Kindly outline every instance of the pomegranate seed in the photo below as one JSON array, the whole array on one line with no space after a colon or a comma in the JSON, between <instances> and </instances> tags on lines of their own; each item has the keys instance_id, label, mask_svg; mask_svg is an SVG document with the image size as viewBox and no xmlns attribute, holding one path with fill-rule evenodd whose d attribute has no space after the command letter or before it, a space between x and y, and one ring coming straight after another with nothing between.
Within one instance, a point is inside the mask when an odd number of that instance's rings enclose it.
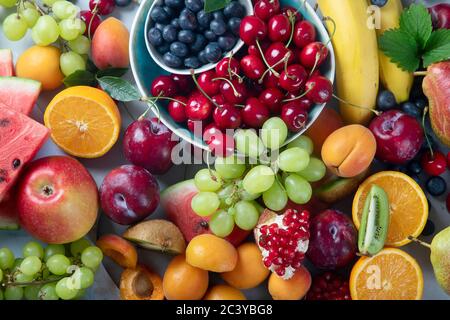
<instances>
[{"instance_id":1,"label":"pomegranate seed","mask_svg":"<svg viewBox=\"0 0 450 320\"><path fill-rule=\"evenodd\" d=\"M277 268L276 272L278 276L279 276L281 277L285 275L285 269L283 268Z\"/></svg>"}]
</instances>

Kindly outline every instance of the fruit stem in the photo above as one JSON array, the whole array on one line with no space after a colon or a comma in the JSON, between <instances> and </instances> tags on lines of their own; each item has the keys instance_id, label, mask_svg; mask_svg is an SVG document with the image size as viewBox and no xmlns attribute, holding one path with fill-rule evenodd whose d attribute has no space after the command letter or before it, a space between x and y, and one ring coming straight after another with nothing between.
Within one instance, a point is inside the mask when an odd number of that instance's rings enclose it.
<instances>
[{"instance_id":1,"label":"fruit stem","mask_svg":"<svg viewBox=\"0 0 450 320\"><path fill-rule=\"evenodd\" d=\"M309 76L311 77L311 76L314 72L317 67L318 63L318 62L320 59L321 54L318 51L316 54L315 61L313 67L310 72Z\"/></svg>"},{"instance_id":2,"label":"fruit stem","mask_svg":"<svg viewBox=\"0 0 450 320\"><path fill-rule=\"evenodd\" d=\"M333 25L333 30L329 38L325 44L327 47L332 40L335 35L337 28L336 22L331 17L327 16L326 16L324 17L323 17L322 21L330 21Z\"/></svg>"},{"instance_id":3,"label":"fruit stem","mask_svg":"<svg viewBox=\"0 0 450 320\"><path fill-rule=\"evenodd\" d=\"M289 11L288 16L288 17L290 21L291 26L291 30L290 37L285 47L288 48L290 45L293 39L294 34L295 22L296 18L295 17L295 13L292 13L292 11Z\"/></svg>"},{"instance_id":4,"label":"fruit stem","mask_svg":"<svg viewBox=\"0 0 450 320\"><path fill-rule=\"evenodd\" d=\"M199 84L195 76L194 69L191 69L190 72L193 80L199 90L214 106L219 107L219 105L203 90ZM234 87L233 88L234 90Z\"/></svg>"},{"instance_id":5,"label":"fruit stem","mask_svg":"<svg viewBox=\"0 0 450 320\"><path fill-rule=\"evenodd\" d=\"M332 96L337 100L340 102L344 103L356 108L368 110L374 113L375 115L379 116L383 113L376 110L366 107L364 107L351 103L340 98L334 94Z\"/></svg>"},{"instance_id":6,"label":"fruit stem","mask_svg":"<svg viewBox=\"0 0 450 320\"><path fill-rule=\"evenodd\" d=\"M420 240L414 237L410 236L408 236L408 239L415 242L420 244L421 245L430 249L431 249L431 245L428 243Z\"/></svg>"},{"instance_id":7,"label":"fruit stem","mask_svg":"<svg viewBox=\"0 0 450 320\"><path fill-rule=\"evenodd\" d=\"M429 108L427 107L425 107L424 110L422 117L422 125L424 132L425 138L427 142L428 147L430 151L431 157L434 158L434 152L430 141L428 135L427 130L425 124L426 115L428 112Z\"/></svg>"},{"instance_id":8,"label":"fruit stem","mask_svg":"<svg viewBox=\"0 0 450 320\"><path fill-rule=\"evenodd\" d=\"M258 83L261 84L264 78L268 72L274 72L274 75L277 77L281 76L273 69L273 68L283 63L286 65L291 53L289 52L287 52L285 56L271 67L265 70L261 77L258 79Z\"/></svg>"},{"instance_id":9,"label":"fruit stem","mask_svg":"<svg viewBox=\"0 0 450 320\"><path fill-rule=\"evenodd\" d=\"M149 98L147 99L156 101L160 99L172 101L177 102L185 106L186 106L186 103L183 102L177 99L176 99L169 97L162 96L158 96L158 97Z\"/></svg>"},{"instance_id":10,"label":"fruit stem","mask_svg":"<svg viewBox=\"0 0 450 320\"><path fill-rule=\"evenodd\" d=\"M160 113L159 109L153 100L146 98L148 97L144 97L140 100L147 103L148 107L142 115L138 117L138 120L141 120L145 118L150 110L151 109L155 109L157 110L153 112L155 112L158 119L160 119Z\"/></svg>"},{"instance_id":11,"label":"fruit stem","mask_svg":"<svg viewBox=\"0 0 450 320\"><path fill-rule=\"evenodd\" d=\"M239 96L239 93L235 88L231 80L230 80L226 78L221 77L217 77L217 78L212 79L212 81L222 80L226 82L230 85L233 90L234 95L237 97Z\"/></svg>"},{"instance_id":12,"label":"fruit stem","mask_svg":"<svg viewBox=\"0 0 450 320\"><path fill-rule=\"evenodd\" d=\"M283 100L282 102L289 102L300 99L303 97L313 89L313 87L311 87L309 88L299 96Z\"/></svg>"},{"instance_id":13,"label":"fruit stem","mask_svg":"<svg viewBox=\"0 0 450 320\"><path fill-rule=\"evenodd\" d=\"M261 47L258 40L255 41L255 42L257 46L260 53L262 59L266 65L268 69L274 73L277 77L279 77L279 73L273 69L273 66L270 66L265 57Z\"/></svg>"},{"instance_id":14,"label":"fruit stem","mask_svg":"<svg viewBox=\"0 0 450 320\"><path fill-rule=\"evenodd\" d=\"M428 72L426 71L417 71L412 74L415 76L427 76Z\"/></svg>"},{"instance_id":15,"label":"fruit stem","mask_svg":"<svg viewBox=\"0 0 450 320\"><path fill-rule=\"evenodd\" d=\"M64 278L62 275L61 277L55 278L56 279L38 281L24 282L6 282L5 285L6 287L13 286L17 286L24 287L22 286L40 285L44 285L50 283L56 282Z\"/></svg>"}]
</instances>

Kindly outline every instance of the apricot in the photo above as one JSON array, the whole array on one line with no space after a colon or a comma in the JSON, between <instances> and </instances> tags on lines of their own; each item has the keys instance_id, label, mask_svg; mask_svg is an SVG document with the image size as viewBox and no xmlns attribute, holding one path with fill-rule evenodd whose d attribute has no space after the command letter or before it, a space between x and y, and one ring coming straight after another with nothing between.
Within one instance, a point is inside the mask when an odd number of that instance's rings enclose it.
<instances>
[{"instance_id":1,"label":"apricot","mask_svg":"<svg viewBox=\"0 0 450 320\"><path fill-rule=\"evenodd\" d=\"M204 297L203 300L246 300L246 298L244 294L239 290L230 286L221 284L222 285L216 285L210 288Z\"/></svg>"},{"instance_id":2,"label":"apricot","mask_svg":"<svg viewBox=\"0 0 450 320\"><path fill-rule=\"evenodd\" d=\"M211 234L203 234L195 237L190 241L186 249L186 261L190 264L201 269L216 272L226 272L231 271L235 268L238 259L238 255L237 251L233 245L227 241L221 238Z\"/></svg>"},{"instance_id":3,"label":"apricot","mask_svg":"<svg viewBox=\"0 0 450 320\"><path fill-rule=\"evenodd\" d=\"M60 69L60 59L61 53L60 49L52 46L32 46L23 52L18 59L16 65L16 76L31 79L41 82L43 90L53 90L61 86L64 76Z\"/></svg>"},{"instance_id":4,"label":"apricot","mask_svg":"<svg viewBox=\"0 0 450 320\"><path fill-rule=\"evenodd\" d=\"M97 241L96 244L102 251L104 255L110 258L119 265L124 268L136 268L138 258L136 249L131 243L124 239L119 236L111 234L101 236Z\"/></svg>"},{"instance_id":5,"label":"apricot","mask_svg":"<svg viewBox=\"0 0 450 320\"><path fill-rule=\"evenodd\" d=\"M256 287L264 281L268 276L270 272L263 264L261 251L255 243L244 243L237 248L238 258L236 266L232 271L226 272L221 274L222 278L229 284L234 287L240 289L248 289Z\"/></svg>"},{"instance_id":6,"label":"apricot","mask_svg":"<svg viewBox=\"0 0 450 320\"><path fill-rule=\"evenodd\" d=\"M376 153L376 141L371 131L367 128L361 125L353 124L341 128L333 132L325 141L322 147L322 159L326 165L335 175L346 178L357 176L366 170L370 165Z\"/></svg>"},{"instance_id":7,"label":"apricot","mask_svg":"<svg viewBox=\"0 0 450 320\"><path fill-rule=\"evenodd\" d=\"M341 117L338 112L333 109L325 107L322 111L318 117L312 124L304 134L311 138L314 144L314 154L319 155L321 151L323 143L329 135L344 125L343 121Z\"/></svg>"},{"instance_id":8,"label":"apricot","mask_svg":"<svg viewBox=\"0 0 450 320\"><path fill-rule=\"evenodd\" d=\"M162 287L162 281L159 275L153 272L147 267L143 265L137 265L136 269L125 269L122 273L120 281L120 295L123 300L164 300L164 295Z\"/></svg>"},{"instance_id":9,"label":"apricot","mask_svg":"<svg viewBox=\"0 0 450 320\"><path fill-rule=\"evenodd\" d=\"M93 63L100 69L105 69L109 67L120 68L126 68L129 64L129 32L123 23L116 18L110 17L102 22L97 28L92 40L91 50Z\"/></svg>"},{"instance_id":10,"label":"apricot","mask_svg":"<svg viewBox=\"0 0 450 320\"><path fill-rule=\"evenodd\" d=\"M274 273L272 273L269 279L268 284L268 288L269 292L274 300L298 300L303 298L307 293L310 288L312 280L309 271L302 265L295 273L293 277L287 280L283 279Z\"/></svg>"},{"instance_id":11,"label":"apricot","mask_svg":"<svg viewBox=\"0 0 450 320\"><path fill-rule=\"evenodd\" d=\"M209 276L207 271L201 269L190 265L186 261L185 255L178 255L172 259L165 272L163 279L163 289L165 297L169 300L200 300L204 295L208 287Z\"/></svg>"}]
</instances>

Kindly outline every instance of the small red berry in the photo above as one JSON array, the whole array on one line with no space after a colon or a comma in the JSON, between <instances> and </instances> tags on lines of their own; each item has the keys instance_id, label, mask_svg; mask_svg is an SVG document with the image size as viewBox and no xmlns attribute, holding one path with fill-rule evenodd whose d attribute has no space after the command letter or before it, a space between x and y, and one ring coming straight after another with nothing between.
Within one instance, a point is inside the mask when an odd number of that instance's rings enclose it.
<instances>
[{"instance_id":1,"label":"small red berry","mask_svg":"<svg viewBox=\"0 0 450 320\"><path fill-rule=\"evenodd\" d=\"M424 170L428 175L433 176L438 176L445 172L446 170L447 165L447 161L444 155L439 151L434 151L432 155L429 151L425 153L424 154L421 159L421 164Z\"/></svg>"}]
</instances>

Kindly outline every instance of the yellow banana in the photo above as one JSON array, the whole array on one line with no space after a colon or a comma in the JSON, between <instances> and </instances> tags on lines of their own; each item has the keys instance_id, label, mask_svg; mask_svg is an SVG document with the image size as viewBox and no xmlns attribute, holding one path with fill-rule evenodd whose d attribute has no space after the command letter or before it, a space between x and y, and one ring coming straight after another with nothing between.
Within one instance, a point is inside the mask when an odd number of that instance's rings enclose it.
<instances>
[{"instance_id":1,"label":"yellow banana","mask_svg":"<svg viewBox=\"0 0 450 320\"><path fill-rule=\"evenodd\" d=\"M336 80L338 97L349 103L340 102L340 111L344 120L349 123L367 124L373 115L370 109L374 109L379 85L379 63L377 41L375 29L370 29L367 23L369 16L367 12L368 6L366 0L318 0L319 7L323 14L333 19L336 25L336 31L332 39L336 60ZM331 22L327 20L327 28L332 34L334 27Z\"/></svg>"},{"instance_id":2,"label":"yellow banana","mask_svg":"<svg viewBox=\"0 0 450 320\"><path fill-rule=\"evenodd\" d=\"M388 57L381 51L379 52L380 74L380 80L384 87L393 93L398 103L408 100L413 81L413 76L411 73L401 70L396 64L392 63ZM379 36L389 29L398 27L401 13L403 8L401 0L389 0L385 6L380 8L381 9L380 16L380 27L377 31L378 36Z\"/></svg>"}]
</instances>

